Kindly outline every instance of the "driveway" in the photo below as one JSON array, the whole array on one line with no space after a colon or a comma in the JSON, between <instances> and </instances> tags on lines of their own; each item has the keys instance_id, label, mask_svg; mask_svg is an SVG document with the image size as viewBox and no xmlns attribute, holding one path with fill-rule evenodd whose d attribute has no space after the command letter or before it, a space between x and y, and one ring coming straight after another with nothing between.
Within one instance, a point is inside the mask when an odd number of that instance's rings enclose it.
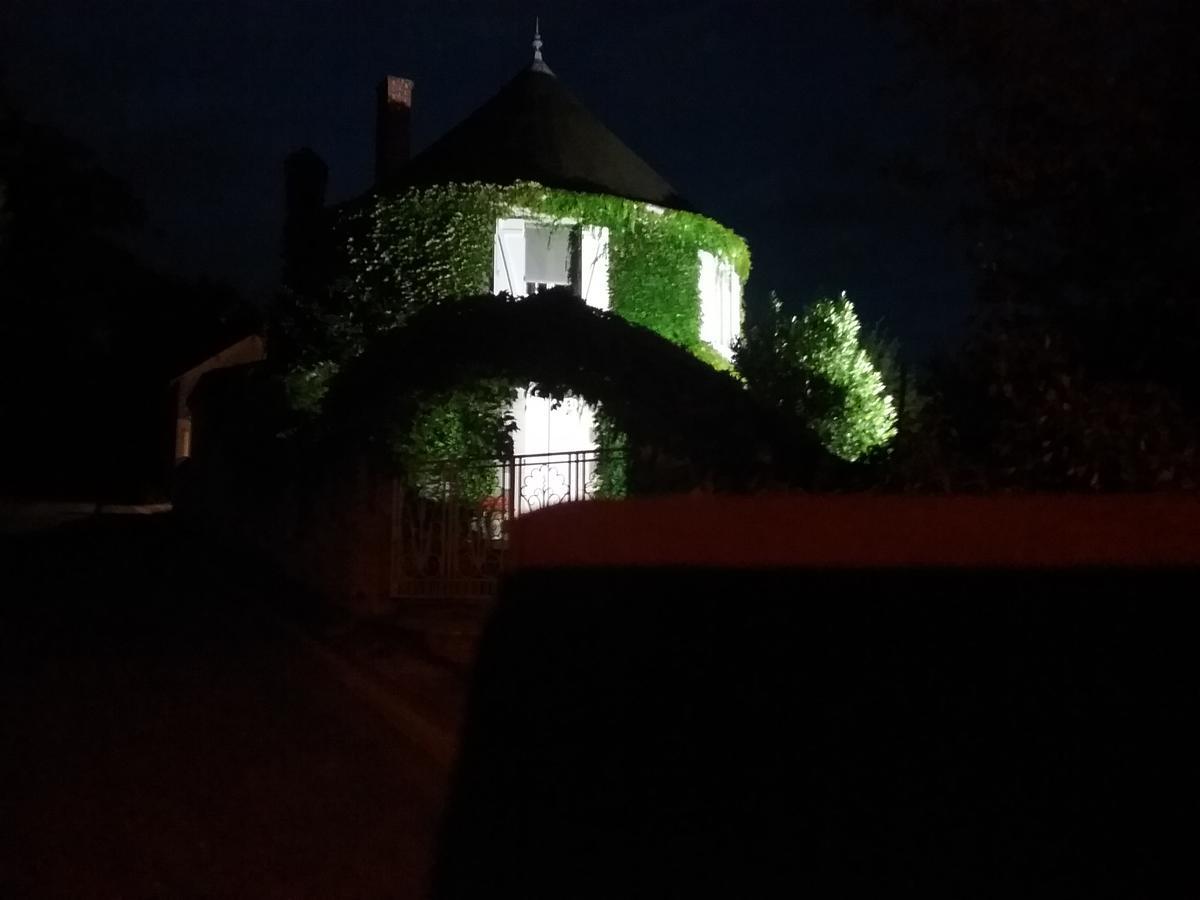
<instances>
[{"instance_id":1,"label":"driveway","mask_svg":"<svg viewBox=\"0 0 1200 900\"><path fill-rule=\"evenodd\" d=\"M0 540L0 694L4 723L0 735L0 772L5 794L0 822L0 896L83 898L373 898L422 896L443 792L443 770L375 707L333 676L328 666L267 610L287 598L262 575L205 550L166 516L97 517L86 522Z\"/></svg>"}]
</instances>

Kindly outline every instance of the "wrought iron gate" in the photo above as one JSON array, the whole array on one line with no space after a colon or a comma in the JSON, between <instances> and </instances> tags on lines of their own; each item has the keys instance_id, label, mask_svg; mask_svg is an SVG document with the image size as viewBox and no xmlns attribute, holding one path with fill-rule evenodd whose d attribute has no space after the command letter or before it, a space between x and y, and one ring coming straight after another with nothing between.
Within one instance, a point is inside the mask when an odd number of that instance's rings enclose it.
<instances>
[{"instance_id":1,"label":"wrought iron gate","mask_svg":"<svg viewBox=\"0 0 1200 900\"><path fill-rule=\"evenodd\" d=\"M473 599L494 596L507 543L507 524L522 515L556 504L593 499L600 485L599 464L606 451L595 450L516 456L500 461L446 461L424 467L422 476L411 483L394 480L391 525L391 595L396 598L431 598Z\"/></svg>"}]
</instances>

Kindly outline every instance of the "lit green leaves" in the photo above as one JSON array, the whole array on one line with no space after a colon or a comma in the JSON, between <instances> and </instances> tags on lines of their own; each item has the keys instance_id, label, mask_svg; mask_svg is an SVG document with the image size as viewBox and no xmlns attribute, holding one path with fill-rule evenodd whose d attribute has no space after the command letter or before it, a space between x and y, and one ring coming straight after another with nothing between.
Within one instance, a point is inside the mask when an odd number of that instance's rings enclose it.
<instances>
[{"instance_id":1,"label":"lit green leaves","mask_svg":"<svg viewBox=\"0 0 1200 900\"><path fill-rule=\"evenodd\" d=\"M768 322L751 330L737 348L735 362L740 373L757 392L805 419L830 451L847 460L854 461L887 444L896 435L896 413L892 399L885 391L883 380L859 342L860 324L852 304L843 293L837 300L823 299L806 308L800 316L785 317L776 299Z\"/></svg>"},{"instance_id":2,"label":"lit green leaves","mask_svg":"<svg viewBox=\"0 0 1200 900\"><path fill-rule=\"evenodd\" d=\"M341 239L354 296L350 312L365 335L385 331L434 300L477 294L491 285L494 222L517 211L558 221L578 222L609 228L610 291L613 311L691 349L699 342L698 252L702 249L729 260L744 283L750 271L749 252L743 239L709 218L681 211L653 209L642 203L609 196L554 190L529 182L504 187L477 183L414 188L398 195L382 197L345 217Z\"/></svg>"}]
</instances>

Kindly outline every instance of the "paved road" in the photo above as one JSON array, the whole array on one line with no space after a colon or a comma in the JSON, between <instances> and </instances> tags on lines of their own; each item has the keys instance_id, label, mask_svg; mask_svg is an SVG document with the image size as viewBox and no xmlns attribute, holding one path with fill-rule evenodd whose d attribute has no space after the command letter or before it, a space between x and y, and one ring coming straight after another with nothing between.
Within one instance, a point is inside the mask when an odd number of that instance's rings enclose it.
<instances>
[{"instance_id":1,"label":"paved road","mask_svg":"<svg viewBox=\"0 0 1200 900\"><path fill-rule=\"evenodd\" d=\"M422 896L441 792L438 769L370 705L339 683L321 661L261 611L264 588L246 588L249 574L197 549L166 516L102 520L0 541L0 785L0 896L7 898L377 898Z\"/></svg>"}]
</instances>

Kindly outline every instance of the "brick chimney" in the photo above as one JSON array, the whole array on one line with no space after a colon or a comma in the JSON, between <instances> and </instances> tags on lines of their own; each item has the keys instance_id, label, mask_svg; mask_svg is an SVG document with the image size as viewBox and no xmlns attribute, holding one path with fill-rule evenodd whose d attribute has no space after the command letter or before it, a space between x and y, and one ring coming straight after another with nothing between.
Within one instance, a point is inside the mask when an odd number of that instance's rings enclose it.
<instances>
[{"instance_id":1,"label":"brick chimney","mask_svg":"<svg viewBox=\"0 0 1200 900\"><path fill-rule=\"evenodd\" d=\"M413 84L411 80L395 76L388 76L378 85L377 94L376 148L376 183L380 183L394 176L409 159Z\"/></svg>"}]
</instances>

